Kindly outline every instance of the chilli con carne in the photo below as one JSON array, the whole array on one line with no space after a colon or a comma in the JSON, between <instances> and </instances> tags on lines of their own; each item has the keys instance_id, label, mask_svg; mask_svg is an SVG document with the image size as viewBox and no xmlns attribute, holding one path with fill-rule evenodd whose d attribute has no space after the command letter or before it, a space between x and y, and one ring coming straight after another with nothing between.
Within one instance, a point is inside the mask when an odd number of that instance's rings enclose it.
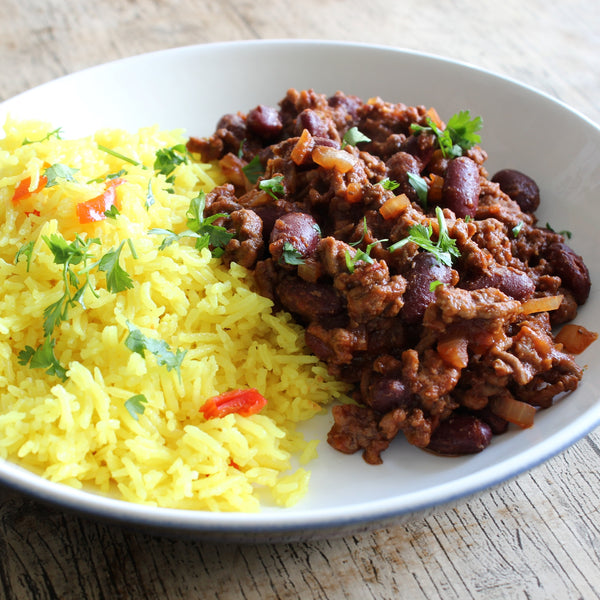
<instances>
[{"instance_id":1,"label":"chilli con carne","mask_svg":"<svg viewBox=\"0 0 600 600\"><path fill-rule=\"evenodd\" d=\"M367 101L339 92L332 96L290 89L277 107L260 105L246 113L224 115L210 138L190 138L187 148L205 161L217 159L229 182L207 194L204 216L219 215L218 223L233 234L224 250L223 260L237 262L254 271L259 291L305 326L306 343L338 379L354 384L355 403L335 406L328 442L345 454L362 450L365 461L376 465L393 438L401 431L410 443L440 454L458 455L481 451L511 423L528 428L538 408L548 408L559 395L575 390L583 374L567 347L553 338L552 327L573 319L590 292L590 277L582 258L567 245L565 235L537 225L535 213L540 201L537 184L527 175L509 168L489 177L484 165L487 155L479 145L482 120L464 111L443 122L434 109L390 103L376 97Z\"/></svg>"}]
</instances>

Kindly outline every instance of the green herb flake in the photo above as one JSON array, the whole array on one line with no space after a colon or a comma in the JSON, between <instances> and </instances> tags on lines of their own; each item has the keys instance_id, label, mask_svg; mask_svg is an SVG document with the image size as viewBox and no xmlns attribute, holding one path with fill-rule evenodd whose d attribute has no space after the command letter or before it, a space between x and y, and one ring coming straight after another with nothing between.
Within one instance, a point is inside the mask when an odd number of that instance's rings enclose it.
<instances>
[{"instance_id":1,"label":"green herb flake","mask_svg":"<svg viewBox=\"0 0 600 600\"><path fill-rule=\"evenodd\" d=\"M72 182L76 181L74 176L78 171L78 169L69 167L63 164L59 163L52 165L45 170L44 175L47 179L46 187L52 187L58 184L58 179L62 179L66 182Z\"/></svg>"},{"instance_id":2,"label":"green herb flake","mask_svg":"<svg viewBox=\"0 0 600 600\"><path fill-rule=\"evenodd\" d=\"M517 225L512 228L512 234L514 238L518 237L519 234L524 224L523 221L520 221Z\"/></svg>"},{"instance_id":3,"label":"green herb flake","mask_svg":"<svg viewBox=\"0 0 600 600\"><path fill-rule=\"evenodd\" d=\"M189 156L188 152L184 144L179 144L172 147L159 149L155 154L155 161L153 167L156 173L164 175L169 183L173 181L172 174L176 167L182 164L186 164L188 162Z\"/></svg>"},{"instance_id":4,"label":"green herb flake","mask_svg":"<svg viewBox=\"0 0 600 600\"><path fill-rule=\"evenodd\" d=\"M427 183L424 178L416 174L409 172L407 174L410 185L413 187L422 206L425 210L427 208L428 200L428 187Z\"/></svg>"},{"instance_id":5,"label":"green herb flake","mask_svg":"<svg viewBox=\"0 0 600 600\"><path fill-rule=\"evenodd\" d=\"M264 174L264 170L261 163L258 155L255 155L249 163L242 167L243 172L251 184L256 184L259 178Z\"/></svg>"},{"instance_id":6,"label":"green herb flake","mask_svg":"<svg viewBox=\"0 0 600 600\"><path fill-rule=\"evenodd\" d=\"M442 282L438 280L435 280L431 282L429 286L429 291L431 292L435 291L435 290L439 285L443 285L443 283Z\"/></svg>"},{"instance_id":7,"label":"green herb flake","mask_svg":"<svg viewBox=\"0 0 600 600\"><path fill-rule=\"evenodd\" d=\"M135 166L144 166L140 162L117 151L100 144L98 144L97 147L99 150L106 153L127 163L131 164Z\"/></svg>"},{"instance_id":8,"label":"green herb flake","mask_svg":"<svg viewBox=\"0 0 600 600\"><path fill-rule=\"evenodd\" d=\"M379 182L379 183L383 188L387 190L392 191L398 188L400 184L397 181L393 180L388 179L390 178L386 178Z\"/></svg>"},{"instance_id":9,"label":"green herb flake","mask_svg":"<svg viewBox=\"0 0 600 600\"><path fill-rule=\"evenodd\" d=\"M148 401L144 394L138 394L131 397L125 401L124 405L127 410L133 419L137 421L139 420L139 416L144 414L145 409L145 405Z\"/></svg>"},{"instance_id":10,"label":"green herb flake","mask_svg":"<svg viewBox=\"0 0 600 600\"><path fill-rule=\"evenodd\" d=\"M409 236L391 245L388 249L391 253L410 242L416 243L421 248L432 253L439 262L449 267L452 267L452 257L460 257L460 252L456 245L456 241L449 237L447 227L442 209L438 206L436 209L436 214L439 226L438 241L434 243L431 239L433 231L431 224L427 226L420 224L412 226L409 231Z\"/></svg>"},{"instance_id":11,"label":"green herb flake","mask_svg":"<svg viewBox=\"0 0 600 600\"><path fill-rule=\"evenodd\" d=\"M55 340L47 336L43 342L35 349L30 346L26 346L25 349L20 352L17 358L20 365L28 365L33 369L38 368L45 369L47 374L52 376L56 376L65 381L66 379L66 370L59 362L54 353Z\"/></svg>"},{"instance_id":12,"label":"green herb flake","mask_svg":"<svg viewBox=\"0 0 600 600\"><path fill-rule=\"evenodd\" d=\"M106 273L106 280L107 290L112 293L116 293L130 289L134 286L131 276L120 266L119 261L121 251L125 243L125 239L116 249L110 251L103 255L98 264L98 270Z\"/></svg>"},{"instance_id":13,"label":"green herb flake","mask_svg":"<svg viewBox=\"0 0 600 600\"><path fill-rule=\"evenodd\" d=\"M35 241L31 240L19 248L15 256L14 261L16 265L22 256L26 257L27 265L27 272L29 272L32 260L34 246L34 242Z\"/></svg>"},{"instance_id":14,"label":"green herb flake","mask_svg":"<svg viewBox=\"0 0 600 600\"><path fill-rule=\"evenodd\" d=\"M128 349L144 357L146 350L155 356L159 366L166 366L168 371L175 369L181 380L181 374L180 370L182 362L187 352L180 349L173 353L168 345L164 340L147 337L136 327L132 323L127 322L129 333L124 343Z\"/></svg>"},{"instance_id":15,"label":"green herb flake","mask_svg":"<svg viewBox=\"0 0 600 600\"><path fill-rule=\"evenodd\" d=\"M282 182L284 178L284 175L279 175L272 178L260 181L258 185L259 189L266 191L269 195L275 199L279 199L279 197L285 194L285 189Z\"/></svg>"},{"instance_id":16,"label":"green herb flake","mask_svg":"<svg viewBox=\"0 0 600 600\"><path fill-rule=\"evenodd\" d=\"M370 138L361 132L360 133L359 129L355 126L349 129L344 135L342 141L342 148L348 146L355 146L359 143L365 142L369 142L372 140Z\"/></svg>"},{"instance_id":17,"label":"green herb flake","mask_svg":"<svg viewBox=\"0 0 600 600\"><path fill-rule=\"evenodd\" d=\"M284 242L281 260L285 263L289 265L297 265L304 264L305 261L300 251L299 251L288 241Z\"/></svg>"},{"instance_id":18,"label":"green herb flake","mask_svg":"<svg viewBox=\"0 0 600 600\"><path fill-rule=\"evenodd\" d=\"M30 140L26 138L23 140L22 145L23 146L35 143L40 143L48 140L52 137L56 137L57 139L61 139L61 134L62 127L59 127L48 133L40 139L36 140Z\"/></svg>"}]
</instances>

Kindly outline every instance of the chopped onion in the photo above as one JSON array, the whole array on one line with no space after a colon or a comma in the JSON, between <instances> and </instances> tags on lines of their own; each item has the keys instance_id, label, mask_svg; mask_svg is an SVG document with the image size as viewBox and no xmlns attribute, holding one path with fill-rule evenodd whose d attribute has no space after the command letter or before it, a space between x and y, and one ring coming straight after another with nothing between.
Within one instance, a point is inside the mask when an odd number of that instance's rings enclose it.
<instances>
[{"instance_id":1,"label":"chopped onion","mask_svg":"<svg viewBox=\"0 0 600 600\"><path fill-rule=\"evenodd\" d=\"M550 311L558 309L560 307L563 297L562 295L558 295L554 296L546 296L537 298L533 298L522 303L521 308L521 314L529 314Z\"/></svg>"},{"instance_id":2,"label":"chopped onion","mask_svg":"<svg viewBox=\"0 0 600 600\"><path fill-rule=\"evenodd\" d=\"M490 408L493 413L511 423L523 428L528 428L533 425L536 412L536 407L516 399L507 393L501 396L493 397L490 401Z\"/></svg>"},{"instance_id":3,"label":"chopped onion","mask_svg":"<svg viewBox=\"0 0 600 600\"><path fill-rule=\"evenodd\" d=\"M302 165L311 152L314 146L314 138L307 129L304 129L296 144L290 154L291 158L296 165Z\"/></svg>"},{"instance_id":4,"label":"chopped onion","mask_svg":"<svg viewBox=\"0 0 600 600\"><path fill-rule=\"evenodd\" d=\"M315 163L326 169L335 169L341 173L345 173L351 170L356 163L357 159L354 155L344 150L341 150L328 146L317 145L312 152L312 158Z\"/></svg>"},{"instance_id":5,"label":"chopped onion","mask_svg":"<svg viewBox=\"0 0 600 600\"><path fill-rule=\"evenodd\" d=\"M437 351L443 361L455 368L461 369L466 367L468 363L468 340L463 337L456 337L450 339L440 340L437 345Z\"/></svg>"},{"instance_id":6,"label":"chopped onion","mask_svg":"<svg viewBox=\"0 0 600 600\"><path fill-rule=\"evenodd\" d=\"M400 195L392 197L385 201L383 205L380 207L379 211L385 220L393 219L400 215L410 204L410 201L406 194L400 194Z\"/></svg>"},{"instance_id":7,"label":"chopped onion","mask_svg":"<svg viewBox=\"0 0 600 600\"><path fill-rule=\"evenodd\" d=\"M559 333L555 336L555 342L562 344L564 349L569 353L574 354L578 354L582 352L593 342L598 338L598 333L589 331L585 327L571 323L570 323L563 326Z\"/></svg>"},{"instance_id":8,"label":"chopped onion","mask_svg":"<svg viewBox=\"0 0 600 600\"><path fill-rule=\"evenodd\" d=\"M346 191L346 201L349 203L358 203L362 199L363 193L362 186L357 182L352 182L348 184Z\"/></svg>"}]
</instances>

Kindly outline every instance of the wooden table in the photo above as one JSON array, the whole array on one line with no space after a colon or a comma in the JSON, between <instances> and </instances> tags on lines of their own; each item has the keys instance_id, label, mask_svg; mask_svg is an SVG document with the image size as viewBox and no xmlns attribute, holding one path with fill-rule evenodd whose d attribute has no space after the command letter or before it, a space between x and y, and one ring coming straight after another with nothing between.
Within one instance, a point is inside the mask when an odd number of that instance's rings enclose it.
<instances>
[{"instance_id":1,"label":"wooden table","mask_svg":"<svg viewBox=\"0 0 600 600\"><path fill-rule=\"evenodd\" d=\"M504 599L587 599L600 597L600 514L597 500L600 489L600 435L596 431L559 456L508 483L429 517L339 539L279 545L224 545L159 538L73 516L6 489L0 489L0 597L24 599L205 598L233 599L317 598ZM600 3L596 0L570 0L562 2L507 0L368 0L266 0L250 2L245 0L0 0L0 101L52 78L106 61L158 49L198 43L251 38L321 38L367 42L411 48L459 59L512 77L546 91L600 123Z\"/></svg>"}]
</instances>

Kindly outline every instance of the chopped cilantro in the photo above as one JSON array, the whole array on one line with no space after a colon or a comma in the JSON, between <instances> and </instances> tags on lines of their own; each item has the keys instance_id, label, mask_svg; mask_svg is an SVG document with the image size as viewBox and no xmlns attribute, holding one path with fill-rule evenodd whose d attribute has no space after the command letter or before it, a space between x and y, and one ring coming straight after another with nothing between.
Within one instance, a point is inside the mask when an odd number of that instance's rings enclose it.
<instances>
[{"instance_id":1,"label":"chopped cilantro","mask_svg":"<svg viewBox=\"0 0 600 600\"><path fill-rule=\"evenodd\" d=\"M49 140L50 138L54 136L58 139L61 139L60 133L63 127L59 127L48 133L42 138L38 140L30 140L27 138L23 139L22 146L35 143L42 142Z\"/></svg>"},{"instance_id":2,"label":"chopped cilantro","mask_svg":"<svg viewBox=\"0 0 600 600\"><path fill-rule=\"evenodd\" d=\"M258 180L261 175L263 175L264 171L258 155L255 155L249 163L242 167L242 170L251 184L255 184Z\"/></svg>"},{"instance_id":3,"label":"chopped cilantro","mask_svg":"<svg viewBox=\"0 0 600 600\"><path fill-rule=\"evenodd\" d=\"M281 195L285 194L285 189L282 182L284 178L282 174L269 179L263 180L259 182L258 186L261 190L266 191L269 195L275 199L278 199Z\"/></svg>"},{"instance_id":4,"label":"chopped cilantro","mask_svg":"<svg viewBox=\"0 0 600 600\"><path fill-rule=\"evenodd\" d=\"M427 208L428 198L428 187L427 183L424 178L414 173L408 172L407 174L410 185L413 187L422 206L425 210Z\"/></svg>"},{"instance_id":5,"label":"chopped cilantro","mask_svg":"<svg viewBox=\"0 0 600 600\"><path fill-rule=\"evenodd\" d=\"M14 260L15 264L18 263L21 257L22 256L26 257L27 261L27 272L29 272L31 264L34 245L34 241L30 240L30 241L20 247L15 256Z\"/></svg>"},{"instance_id":6,"label":"chopped cilantro","mask_svg":"<svg viewBox=\"0 0 600 600\"><path fill-rule=\"evenodd\" d=\"M106 278L107 290L112 293L117 293L133 287L133 282L131 277L119 264L119 259L121 251L125 242L124 239L115 250L111 250L102 256L97 269L106 273Z\"/></svg>"},{"instance_id":7,"label":"chopped cilantro","mask_svg":"<svg viewBox=\"0 0 600 600\"><path fill-rule=\"evenodd\" d=\"M287 240L284 244L281 258L282 262L283 262L289 265L295 265L304 264L304 259L299 251Z\"/></svg>"},{"instance_id":8,"label":"chopped cilantro","mask_svg":"<svg viewBox=\"0 0 600 600\"><path fill-rule=\"evenodd\" d=\"M520 221L517 225L513 227L511 231L512 231L513 237L516 238L519 234L524 224L523 221Z\"/></svg>"},{"instance_id":9,"label":"chopped cilantro","mask_svg":"<svg viewBox=\"0 0 600 600\"><path fill-rule=\"evenodd\" d=\"M344 135L342 141L342 148L343 148L349 145L351 146L355 146L359 143L364 142L369 142L372 140L361 132L360 133L359 129L355 126L349 129Z\"/></svg>"},{"instance_id":10,"label":"chopped cilantro","mask_svg":"<svg viewBox=\"0 0 600 600\"><path fill-rule=\"evenodd\" d=\"M74 174L78 172L78 169L69 167L63 164L58 163L53 165L52 165L45 170L44 175L47 179L46 187L52 187L58 184L57 179L62 179L65 181L75 181Z\"/></svg>"},{"instance_id":11,"label":"chopped cilantro","mask_svg":"<svg viewBox=\"0 0 600 600\"><path fill-rule=\"evenodd\" d=\"M390 178L386 178L378 182L383 188L387 190L392 191L398 188L400 184L397 181L393 180L388 179Z\"/></svg>"},{"instance_id":12,"label":"chopped cilantro","mask_svg":"<svg viewBox=\"0 0 600 600\"><path fill-rule=\"evenodd\" d=\"M148 401L144 394L138 394L133 396L126 400L124 405L129 413L136 421L139 420L139 415L143 414L145 410L145 405Z\"/></svg>"},{"instance_id":13,"label":"chopped cilantro","mask_svg":"<svg viewBox=\"0 0 600 600\"><path fill-rule=\"evenodd\" d=\"M180 370L182 362L187 352L179 349L174 353L171 351L169 346L164 340L152 338L145 336L136 326L129 322L127 322L129 333L124 343L128 349L144 357L146 350L155 356L159 366L166 366L168 371L175 369L181 379L181 374Z\"/></svg>"},{"instance_id":14,"label":"chopped cilantro","mask_svg":"<svg viewBox=\"0 0 600 600\"><path fill-rule=\"evenodd\" d=\"M32 368L38 368L45 369L48 375L55 375L64 381L66 378L66 370L59 362L54 353L55 340L47 336L43 342L35 349L30 346L26 346L18 355L18 362L22 365L28 365Z\"/></svg>"},{"instance_id":15,"label":"chopped cilantro","mask_svg":"<svg viewBox=\"0 0 600 600\"><path fill-rule=\"evenodd\" d=\"M383 239L381 240L376 240L368 245L364 251L358 248L353 258L348 250L346 250L345 257L346 266L349 272L353 274L356 264L361 261L365 262L369 264L373 264L374 262L373 258L370 255L371 249L379 243L387 242L387 239Z\"/></svg>"},{"instance_id":16,"label":"chopped cilantro","mask_svg":"<svg viewBox=\"0 0 600 600\"><path fill-rule=\"evenodd\" d=\"M118 152L103 145L97 144L98 149L114 157L124 161L135 166L144 166L140 162L123 154Z\"/></svg>"},{"instance_id":17,"label":"chopped cilantro","mask_svg":"<svg viewBox=\"0 0 600 600\"><path fill-rule=\"evenodd\" d=\"M417 224L411 227L409 231L409 236L391 245L388 249L391 253L410 242L416 243L420 247L434 255L440 263L450 267L452 266L452 257L460 257L460 252L456 245L456 241L449 237L446 222L441 208L439 206L435 208L439 227L438 240L435 244L431 239L433 229L431 223L427 226L421 224Z\"/></svg>"},{"instance_id":18,"label":"chopped cilantro","mask_svg":"<svg viewBox=\"0 0 600 600\"><path fill-rule=\"evenodd\" d=\"M159 174L163 174L166 178L167 182L172 183L174 179L172 173L178 165L188 163L188 152L184 144L179 144L169 148L162 148L157 151L155 155L154 170Z\"/></svg>"},{"instance_id":19,"label":"chopped cilantro","mask_svg":"<svg viewBox=\"0 0 600 600\"><path fill-rule=\"evenodd\" d=\"M438 280L435 280L431 282L429 286L429 291L433 292L439 285L443 285L443 283L442 282Z\"/></svg>"}]
</instances>

